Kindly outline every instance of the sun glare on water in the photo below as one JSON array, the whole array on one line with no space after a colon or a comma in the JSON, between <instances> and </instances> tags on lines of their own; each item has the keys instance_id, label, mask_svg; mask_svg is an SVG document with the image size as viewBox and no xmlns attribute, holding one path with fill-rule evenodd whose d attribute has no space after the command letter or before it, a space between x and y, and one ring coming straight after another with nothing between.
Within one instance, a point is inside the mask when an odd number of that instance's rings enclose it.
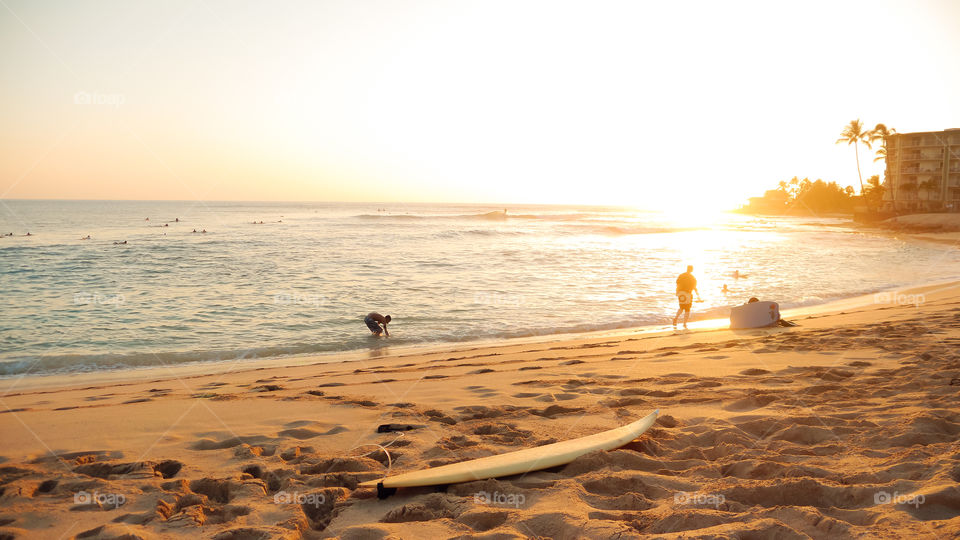
<instances>
[{"instance_id":1,"label":"sun glare on water","mask_svg":"<svg viewBox=\"0 0 960 540\"><path fill-rule=\"evenodd\" d=\"M728 221L730 215L728 211L708 200L685 199L679 201L674 205L664 208L660 211L664 219L677 229L694 228L707 228Z\"/></svg>"}]
</instances>

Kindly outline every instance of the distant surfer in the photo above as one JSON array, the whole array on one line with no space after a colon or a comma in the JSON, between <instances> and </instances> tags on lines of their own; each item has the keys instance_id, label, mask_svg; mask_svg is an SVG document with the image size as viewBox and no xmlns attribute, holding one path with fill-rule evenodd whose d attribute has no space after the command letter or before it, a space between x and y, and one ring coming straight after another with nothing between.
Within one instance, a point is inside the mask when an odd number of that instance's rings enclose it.
<instances>
[{"instance_id":1,"label":"distant surfer","mask_svg":"<svg viewBox=\"0 0 960 540\"><path fill-rule=\"evenodd\" d=\"M697 280L692 274L693 266L689 265L686 272L679 275L676 281L676 294L678 298L679 306L678 310L673 320L673 326L676 327L680 315L684 314L683 325L684 329L687 329L687 325L693 301L693 294L695 291L698 301L700 296L697 287Z\"/></svg>"},{"instance_id":2,"label":"distant surfer","mask_svg":"<svg viewBox=\"0 0 960 540\"><path fill-rule=\"evenodd\" d=\"M378 336L382 333L387 337L389 337L389 333L387 330L387 324L392 320L390 315L383 316L375 312L371 312L364 318L364 322L374 335Z\"/></svg>"},{"instance_id":3,"label":"distant surfer","mask_svg":"<svg viewBox=\"0 0 960 540\"><path fill-rule=\"evenodd\" d=\"M728 294L730 291L727 285L728 284L723 284L721 291L724 294Z\"/></svg>"}]
</instances>

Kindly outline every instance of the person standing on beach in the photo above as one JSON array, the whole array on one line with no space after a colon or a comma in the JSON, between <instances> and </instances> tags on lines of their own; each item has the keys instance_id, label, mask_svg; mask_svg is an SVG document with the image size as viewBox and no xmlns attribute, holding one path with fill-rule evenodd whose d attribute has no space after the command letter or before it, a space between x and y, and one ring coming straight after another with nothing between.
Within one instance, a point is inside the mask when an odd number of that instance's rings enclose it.
<instances>
[{"instance_id":1,"label":"person standing on beach","mask_svg":"<svg viewBox=\"0 0 960 540\"><path fill-rule=\"evenodd\" d=\"M383 316L375 312L371 312L363 319L366 325L375 336L380 336L381 332L385 334L386 337L389 337L389 333L387 330L387 324L392 320L390 315Z\"/></svg>"},{"instance_id":2,"label":"person standing on beach","mask_svg":"<svg viewBox=\"0 0 960 540\"><path fill-rule=\"evenodd\" d=\"M693 293L696 292L698 301L700 296L697 287L697 280L692 274L693 266L689 265L686 272L679 275L676 281L676 294L678 298L679 306L678 310L673 320L673 326L676 327L681 313L684 315L683 324L684 329L687 329L687 325L693 301Z\"/></svg>"}]
</instances>

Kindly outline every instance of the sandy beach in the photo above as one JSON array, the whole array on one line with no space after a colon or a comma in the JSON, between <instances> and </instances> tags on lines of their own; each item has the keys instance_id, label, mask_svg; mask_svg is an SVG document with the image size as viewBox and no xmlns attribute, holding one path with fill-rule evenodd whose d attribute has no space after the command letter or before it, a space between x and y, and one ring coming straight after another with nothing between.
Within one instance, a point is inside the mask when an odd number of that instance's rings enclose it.
<instances>
[{"instance_id":1,"label":"sandy beach","mask_svg":"<svg viewBox=\"0 0 960 540\"><path fill-rule=\"evenodd\" d=\"M7 538L478 538L859 538L890 537L945 538L960 535L960 414L957 407L960 384L960 282L876 296L876 303L840 312L814 312L794 318L798 327L741 331L708 329L672 334L630 334L413 351L345 362L266 367L235 363L209 374L175 370L124 381L97 381L98 375L78 375L52 386L41 377L3 381L0 454L0 537ZM621 449L587 455L566 466L523 475L435 488L404 489L383 501L357 483L384 476L388 457L372 444L387 445L394 474L587 435L628 423L656 409L662 414L653 429ZM402 434L376 434L382 423L407 423L425 426Z\"/></svg>"}]
</instances>

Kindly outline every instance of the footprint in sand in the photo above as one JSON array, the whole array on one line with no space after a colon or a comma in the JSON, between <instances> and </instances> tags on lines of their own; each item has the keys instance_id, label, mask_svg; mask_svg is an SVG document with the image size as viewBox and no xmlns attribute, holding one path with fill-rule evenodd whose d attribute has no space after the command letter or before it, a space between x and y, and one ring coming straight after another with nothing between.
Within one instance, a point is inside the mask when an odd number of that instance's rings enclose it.
<instances>
[{"instance_id":1,"label":"footprint in sand","mask_svg":"<svg viewBox=\"0 0 960 540\"><path fill-rule=\"evenodd\" d=\"M558 405L551 405L541 410L533 409L529 412L535 415L550 418L554 418L558 416L580 413L584 412L587 409L576 407L565 407Z\"/></svg>"},{"instance_id":2,"label":"footprint in sand","mask_svg":"<svg viewBox=\"0 0 960 540\"><path fill-rule=\"evenodd\" d=\"M764 407L777 400L778 396L767 394L757 394L733 402L723 407L724 410L735 412L740 412L752 410Z\"/></svg>"},{"instance_id":3,"label":"footprint in sand","mask_svg":"<svg viewBox=\"0 0 960 540\"><path fill-rule=\"evenodd\" d=\"M324 435L333 435L344 432L349 430L345 426L325 424L318 422L305 420L286 423L283 427L288 428L279 432L277 436L284 437L290 437L302 440L308 439Z\"/></svg>"}]
</instances>

